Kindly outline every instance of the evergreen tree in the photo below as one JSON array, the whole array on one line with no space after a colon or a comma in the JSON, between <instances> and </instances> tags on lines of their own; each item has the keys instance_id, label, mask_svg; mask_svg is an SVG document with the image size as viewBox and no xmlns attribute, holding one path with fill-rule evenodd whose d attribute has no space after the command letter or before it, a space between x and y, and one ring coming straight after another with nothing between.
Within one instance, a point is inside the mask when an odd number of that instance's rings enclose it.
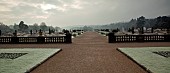
<instances>
[{"instance_id":1,"label":"evergreen tree","mask_svg":"<svg viewBox=\"0 0 170 73\"><path fill-rule=\"evenodd\" d=\"M19 27L20 31L25 32L28 30L28 25L24 24L24 22L22 20L19 24Z\"/></svg>"}]
</instances>

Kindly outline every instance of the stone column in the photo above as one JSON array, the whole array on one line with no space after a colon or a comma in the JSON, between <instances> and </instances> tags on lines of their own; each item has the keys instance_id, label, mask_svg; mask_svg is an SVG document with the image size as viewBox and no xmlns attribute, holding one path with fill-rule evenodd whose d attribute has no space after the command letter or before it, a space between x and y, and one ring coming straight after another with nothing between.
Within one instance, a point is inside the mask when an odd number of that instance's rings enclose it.
<instances>
[{"instance_id":1,"label":"stone column","mask_svg":"<svg viewBox=\"0 0 170 73\"><path fill-rule=\"evenodd\" d=\"M72 43L72 36L68 31L66 34L65 40L66 38L65 42L68 43Z\"/></svg>"},{"instance_id":2,"label":"stone column","mask_svg":"<svg viewBox=\"0 0 170 73\"><path fill-rule=\"evenodd\" d=\"M15 30L14 34L13 32L13 37L11 38L11 42L14 44L19 43L19 38L17 36L17 30Z\"/></svg>"},{"instance_id":3,"label":"stone column","mask_svg":"<svg viewBox=\"0 0 170 73\"><path fill-rule=\"evenodd\" d=\"M108 42L110 43L112 43L116 42L116 38L114 34L114 32L110 32L108 35Z\"/></svg>"}]
</instances>

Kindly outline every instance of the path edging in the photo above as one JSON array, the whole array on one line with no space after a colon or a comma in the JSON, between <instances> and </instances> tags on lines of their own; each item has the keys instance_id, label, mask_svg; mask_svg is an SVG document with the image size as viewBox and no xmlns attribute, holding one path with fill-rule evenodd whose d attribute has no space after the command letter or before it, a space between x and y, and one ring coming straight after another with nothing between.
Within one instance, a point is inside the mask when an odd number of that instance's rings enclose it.
<instances>
[{"instance_id":1,"label":"path edging","mask_svg":"<svg viewBox=\"0 0 170 73\"><path fill-rule=\"evenodd\" d=\"M115 49L117 50L123 54L135 63L147 72L150 73L154 73L152 72L144 66L136 61L131 57L122 51L118 48Z\"/></svg>"}]
</instances>

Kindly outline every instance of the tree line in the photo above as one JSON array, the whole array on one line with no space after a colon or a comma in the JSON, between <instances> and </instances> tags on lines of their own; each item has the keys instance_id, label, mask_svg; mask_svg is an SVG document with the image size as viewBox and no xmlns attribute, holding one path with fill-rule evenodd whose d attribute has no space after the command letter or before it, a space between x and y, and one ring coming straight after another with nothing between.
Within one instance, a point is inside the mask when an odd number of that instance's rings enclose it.
<instances>
[{"instance_id":1,"label":"tree line","mask_svg":"<svg viewBox=\"0 0 170 73\"><path fill-rule=\"evenodd\" d=\"M10 25L8 26L1 22L0 23L0 29L2 34L11 33L15 31L15 30L19 32L25 33L29 33L31 31L29 30L36 32L37 32L41 29L43 31L48 31L50 29L51 30L58 31L62 28L59 27L47 26L45 22L40 23L40 25L36 23L35 23L32 25L28 25L23 22L25 21L22 21L18 24L14 23L14 25Z\"/></svg>"},{"instance_id":2,"label":"tree line","mask_svg":"<svg viewBox=\"0 0 170 73\"><path fill-rule=\"evenodd\" d=\"M136 19L131 19L130 21L126 22L113 23L105 25L97 26L91 26L95 29L118 29L116 28L120 29L125 28L123 29L128 30L129 28L133 28L132 27L137 29L138 28L146 27L147 28L151 28L158 29L156 28L161 29L170 29L170 16L160 16L156 18L148 19L147 19L143 16L140 17Z\"/></svg>"}]
</instances>

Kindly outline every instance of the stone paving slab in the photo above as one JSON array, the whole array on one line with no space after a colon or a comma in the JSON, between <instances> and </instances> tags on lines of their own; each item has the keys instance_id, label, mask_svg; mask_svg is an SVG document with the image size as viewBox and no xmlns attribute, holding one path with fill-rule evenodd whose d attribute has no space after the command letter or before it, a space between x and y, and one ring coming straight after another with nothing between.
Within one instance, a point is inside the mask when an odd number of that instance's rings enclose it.
<instances>
[{"instance_id":1,"label":"stone paving slab","mask_svg":"<svg viewBox=\"0 0 170 73\"><path fill-rule=\"evenodd\" d=\"M170 47L144 47L140 48L118 48L119 52L120 51L133 60L144 68L149 72L156 73L169 73L170 71L170 56L169 58L170 51Z\"/></svg>"},{"instance_id":2,"label":"stone paving slab","mask_svg":"<svg viewBox=\"0 0 170 73\"><path fill-rule=\"evenodd\" d=\"M31 70L39 65L55 54L61 50L62 49L49 49L51 48L46 49L42 49L38 48L40 49L32 48L24 48L20 49L16 48L10 49L5 49L1 48L0 51L0 73L21 73L30 72Z\"/></svg>"}]
</instances>

